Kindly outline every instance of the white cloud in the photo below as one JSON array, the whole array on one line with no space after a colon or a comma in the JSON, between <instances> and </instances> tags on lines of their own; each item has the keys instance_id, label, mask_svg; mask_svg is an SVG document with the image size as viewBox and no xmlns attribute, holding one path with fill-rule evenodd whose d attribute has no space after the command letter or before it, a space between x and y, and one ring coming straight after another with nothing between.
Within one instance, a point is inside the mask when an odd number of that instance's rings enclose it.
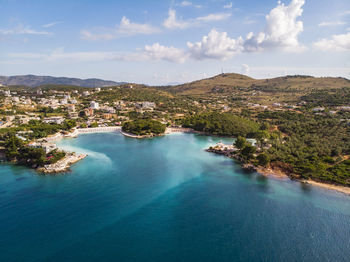
<instances>
[{"instance_id":1,"label":"white cloud","mask_svg":"<svg viewBox=\"0 0 350 262\"><path fill-rule=\"evenodd\" d=\"M202 8L202 5L196 5L189 1L182 1L179 5L179 6L184 7L192 6L196 8Z\"/></svg>"},{"instance_id":2,"label":"white cloud","mask_svg":"<svg viewBox=\"0 0 350 262\"><path fill-rule=\"evenodd\" d=\"M68 62L72 61L81 62L93 62L116 61L137 61L141 62L148 61L164 61L180 63L185 62L188 56L184 50L173 47L169 47L163 46L158 43L151 45L147 45L141 50L133 52L109 52L101 51L79 52L65 52L64 48L58 48L47 52L33 53L10 53L9 57L14 59L35 61L59 61Z\"/></svg>"},{"instance_id":3,"label":"white cloud","mask_svg":"<svg viewBox=\"0 0 350 262\"><path fill-rule=\"evenodd\" d=\"M180 6L184 7L187 6L192 6L192 2L186 1L182 1L180 4Z\"/></svg>"},{"instance_id":4,"label":"white cloud","mask_svg":"<svg viewBox=\"0 0 350 262\"><path fill-rule=\"evenodd\" d=\"M124 16L122 19L118 28L118 32L119 34L132 35L139 34L143 34L147 35L159 32L159 29L148 24L143 24L133 23L128 19Z\"/></svg>"},{"instance_id":5,"label":"white cloud","mask_svg":"<svg viewBox=\"0 0 350 262\"><path fill-rule=\"evenodd\" d=\"M222 7L225 9L231 9L233 5L233 3L231 2L226 4Z\"/></svg>"},{"instance_id":6,"label":"white cloud","mask_svg":"<svg viewBox=\"0 0 350 262\"><path fill-rule=\"evenodd\" d=\"M111 40L116 38L116 32L112 32L104 29L102 28L98 33L89 31L87 30L81 30L80 35L81 33L81 38L85 40L95 41L100 40Z\"/></svg>"},{"instance_id":7,"label":"white cloud","mask_svg":"<svg viewBox=\"0 0 350 262\"><path fill-rule=\"evenodd\" d=\"M163 26L169 29L184 29L189 27L190 26L190 22L183 21L176 18L176 11L173 9L169 9L168 16L168 18L163 22Z\"/></svg>"},{"instance_id":8,"label":"white cloud","mask_svg":"<svg viewBox=\"0 0 350 262\"><path fill-rule=\"evenodd\" d=\"M324 51L350 51L350 31L349 33L343 34L333 35L330 40L325 38L313 43L314 47L319 50Z\"/></svg>"},{"instance_id":9,"label":"white cloud","mask_svg":"<svg viewBox=\"0 0 350 262\"><path fill-rule=\"evenodd\" d=\"M46 24L42 25L42 27L47 28L53 27L53 26L63 23L63 21L56 21Z\"/></svg>"},{"instance_id":10,"label":"white cloud","mask_svg":"<svg viewBox=\"0 0 350 262\"><path fill-rule=\"evenodd\" d=\"M29 26L18 24L15 28L9 29L0 29L0 34L5 35L50 35L53 33L46 31L42 31L33 29Z\"/></svg>"},{"instance_id":11,"label":"white cloud","mask_svg":"<svg viewBox=\"0 0 350 262\"><path fill-rule=\"evenodd\" d=\"M322 22L317 25L320 27L333 26L337 26L344 25L347 23L340 21L336 21L330 22L330 21L328 22Z\"/></svg>"},{"instance_id":12,"label":"white cloud","mask_svg":"<svg viewBox=\"0 0 350 262\"><path fill-rule=\"evenodd\" d=\"M242 64L241 69L242 74L247 75L249 74L250 70L250 69L249 65L245 64Z\"/></svg>"},{"instance_id":13,"label":"white cloud","mask_svg":"<svg viewBox=\"0 0 350 262\"><path fill-rule=\"evenodd\" d=\"M173 9L169 9L168 16L163 23L163 26L169 29L185 29L189 27L194 27L199 26L202 24L200 23L218 21L224 20L230 17L232 15L228 13L218 13L208 14L208 15L195 18L187 19L189 20L184 20L178 19L176 15L176 11Z\"/></svg>"},{"instance_id":14,"label":"white cloud","mask_svg":"<svg viewBox=\"0 0 350 262\"><path fill-rule=\"evenodd\" d=\"M109 60L122 59L123 55L119 53L113 52L101 52L97 51L93 52L65 52L63 48L57 48L57 49L44 53L11 53L8 55L12 58L28 60L33 60L56 61L66 61L93 62L104 61Z\"/></svg>"},{"instance_id":15,"label":"white cloud","mask_svg":"<svg viewBox=\"0 0 350 262\"><path fill-rule=\"evenodd\" d=\"M288 51L300 51L305 48L299 44L298 40L298 36L303 30L303 21L297 20L302 14L303 10L302 8L305 3L305 0L292 0L292 2L287 6L280 2L278 4L266 17L266 23L265 30L255 35L253 33L249 33L245 42L245 51L260 51L264 49L273 48L281 48Z\"/></svg>"},{"instance_id":16,"label":"white cloud","mask_svg":"<svg viewBox=\"0 0 350 262\"><path fill-rule=\"evenodd\" d=\"M350 10L346 10L348 11L345 11L340 14L341 16L345 16L350 15Z\"/></svg>"},{"instance_id":17,"label":"white cloud","mask_svg":"<svg viewBox=\"0 0 350 262\"><path fill-rule=\"evenodd\" d=\"M277 7L274 8L266 17L266 23L265 30L255 35L252 32L247 35L245 40L241 37L233 39L228 36L226 32L219 32L215 29L211 30L208 36L204 36L201 42L187 44L191 57L199 60L208 58L224 60L230 58L238 53L245 52L256 52L268 49L280 48L287 51L300 51L304 49L298 42L298 36L303 30L303 23L296 20L301 15L303 10L304 0L292 0L292 2L287 6L279 2Z\"/></svg>"},{"instance_id":18,"label":"white cloud","mask_svg":"<svg viewBox=\"0 0 350 262\"><path fill-rule=\"evenodd\" d=\"M149 24L144 24L134 23L124 16L121 20L120 24L115 26L117 27L112 29L102 28L96 28L92 31L88 30L82 30L81 35L82 39L89 40L109 40L114 39L121 36L129 36L141 34L144 35L148 35L160 32L160 29Z\"/></svg>"},{"instance_id":19,"label":"white cloud","mask_svg":"<svg viewBox=\"0 0 350 262\"><path fill-rule=\"evenodd\" d=\"M224 60L231 57L236 54L242 51L243 38L239 38L236 40L228 37L226 32L219 32L214 29L212 29L207 36L203 37L201 42L192 43L188 42L187 44L191 57L198 60L207 59L205 58L213 59L217 59Z\"/></svg>"},{"instance_id":20,"label":"white cloud","mask_svg":"<svg viewBox=\"0 0 350 262\"><path fill-rule=\"evenodd\" d=\"M202 21L206 22L215 21L219 21L224 20L230 17L232 15L228 13L218 13L216 14L210 14L206 16L196 18L197 21Z\"/></svg>"},{"instance_id":21,"label":"white cloud","mask_svg":"<svg viewBox=\"0 0 350 262\"><path fill-rule=\"evenodd\" d=\"M184 63L188 56L182 49L180 49L173 47L169 47L163 46L158 43L156 43L151 46L147 45L146 45L144 49L144 54L147 58L147 60L162 60L179 63Z\"/></svg>"}]
</instances>

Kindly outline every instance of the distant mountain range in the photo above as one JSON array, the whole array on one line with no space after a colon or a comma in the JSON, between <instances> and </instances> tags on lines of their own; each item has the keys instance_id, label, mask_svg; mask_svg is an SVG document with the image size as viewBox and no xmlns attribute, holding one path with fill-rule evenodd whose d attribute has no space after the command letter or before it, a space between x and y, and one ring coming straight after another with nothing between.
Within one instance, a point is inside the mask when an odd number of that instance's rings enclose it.
<instances>
[{"instance_id":1,"label":"distant mountain range","mask_svg":"<svg viewBox=\"0 0 350 262\"><path fill-rule=\"evenodd\" d=\"M100 87L113 86L118 85L125 84L125 82L108 81L94 78L88 79L71 78L65 77L40 76L33 75L19 75L15 76L0 76L0 84L7 86L15 85L19 85L31 87L35 87L48 84L59 85L79 86L82 87Z\"/></svg>"}]
</instances>

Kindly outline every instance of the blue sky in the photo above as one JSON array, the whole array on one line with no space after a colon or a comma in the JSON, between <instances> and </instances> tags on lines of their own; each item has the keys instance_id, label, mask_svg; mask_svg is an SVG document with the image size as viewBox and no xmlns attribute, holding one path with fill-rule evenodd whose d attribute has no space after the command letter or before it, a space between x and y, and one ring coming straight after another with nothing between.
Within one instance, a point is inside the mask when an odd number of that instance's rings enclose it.
<instances>
[{"instance_id":1,"label":"blue sky","mask_svg":"<svg viewBox=\"0 0 350 262\"><path fill-rule=\"evenodd\" d=\"M113 80L153 84L179 83L211 76L220 73L222 68L226 72L242 73L258 78L272 77L290 74L305 74L319 76L341 76L350 78L350 0L292 0L276 1L266 0L224 1L218 0L196 1L143 1L79 0L72 1L60 0L0 0L0 75L33 74L87 78L94 77Z\"/></svg>"}]
</instances>

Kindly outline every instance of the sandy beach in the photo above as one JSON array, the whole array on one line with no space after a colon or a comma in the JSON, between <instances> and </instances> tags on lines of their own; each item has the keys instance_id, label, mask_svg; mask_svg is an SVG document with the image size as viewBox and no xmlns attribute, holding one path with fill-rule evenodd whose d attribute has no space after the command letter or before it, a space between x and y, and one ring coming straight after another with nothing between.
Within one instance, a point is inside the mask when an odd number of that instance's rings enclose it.
<instances>
[{"instance_id":1,"label":"sandy beach","mask_svg":"<svg viewBox=\"0 0 350 262\"><path fill-rule=\"evenodd\" d=\"M299 182L308 184L314 186L320 187L325 189L337 191L345 194L350 195L350 187L348 187L319 182L310 179L308 180L298 180ZM279 179L290 179L288 175L282 171L280 170L275 170L268 168L258 167L257 170L258 173L264 176L271 177Z\"/></svg>"}]
</instances>

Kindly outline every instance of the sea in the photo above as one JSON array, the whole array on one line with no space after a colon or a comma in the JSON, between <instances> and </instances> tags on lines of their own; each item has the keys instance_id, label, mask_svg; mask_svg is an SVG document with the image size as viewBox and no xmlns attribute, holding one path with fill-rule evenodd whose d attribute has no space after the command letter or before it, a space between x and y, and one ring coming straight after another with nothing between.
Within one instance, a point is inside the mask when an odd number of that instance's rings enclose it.
<instances>
[{"instance_id":1,"label":"sea","mask_svg":"<svg viewBox=\"0 0 350 262\"><path fill-rule=\"evenodd\" d=\"M219 142L232 143L232 139L180 133L147 139L126 138L118 132L81 135L77 138L63 139L56 143L62 148L79 153L87 153L88 157L73 165L70 172L54 175L41 175L30 169L5 163L0 164L0 262L37 261L119 261L179 262L262 261L350 261L350 196L287 179L277 179L243 171L236 161L225 157L206 152L206 148Z\"/></svg>"}]
</instances>

